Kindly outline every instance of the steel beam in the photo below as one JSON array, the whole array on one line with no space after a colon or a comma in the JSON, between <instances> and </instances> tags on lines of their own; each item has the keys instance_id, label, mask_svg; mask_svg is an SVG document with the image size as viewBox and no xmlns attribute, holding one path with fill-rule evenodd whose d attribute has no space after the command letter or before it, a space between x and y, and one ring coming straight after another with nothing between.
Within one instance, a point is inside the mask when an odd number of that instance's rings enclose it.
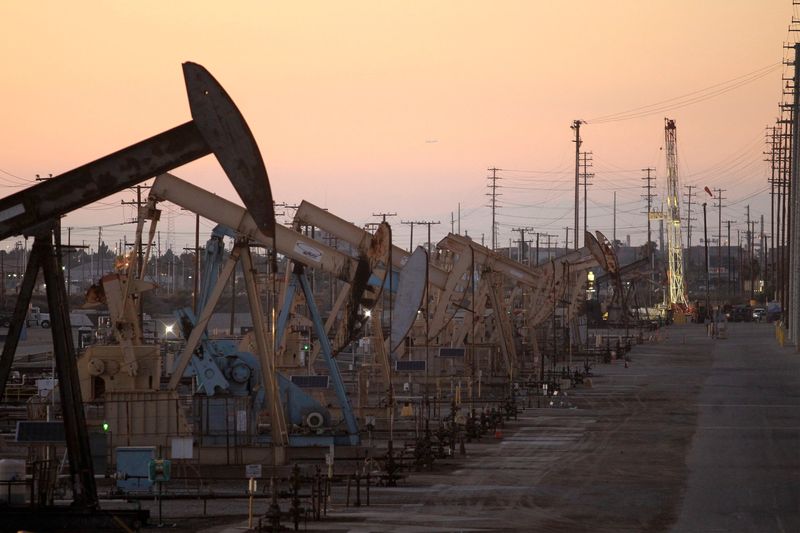
<instances>
[{"instance_id":1,"label":"steel beam","mask_svg":"<svg viewBox=\"0 0 800 533\"><path fill-rule=\"evenodd\" d=\"M61 406L68 452L74 504L79 507L98 508L98 501L88 434L83 406L78 373L69 316L69 310L63 274L58 256L52 242L52 231L46 234L37 236L33 246L36 259L41 265L46 286L47 297L50 314L55 364L58 375Z\"/></svg>"},{"instance_id":2,"label":"steel beam","mask_svg":"<svg viewBox=\"0 0 800 533\"><path fill-rule=\"evenodd\" d=\"M3 398L8 377L10 373L15 353L19 342L22 329L25 324L29 304L39 270L40 262L39 257L30 254L15 306L14 312L0 359L0 401Z\"/></svg>"}]
</instances>

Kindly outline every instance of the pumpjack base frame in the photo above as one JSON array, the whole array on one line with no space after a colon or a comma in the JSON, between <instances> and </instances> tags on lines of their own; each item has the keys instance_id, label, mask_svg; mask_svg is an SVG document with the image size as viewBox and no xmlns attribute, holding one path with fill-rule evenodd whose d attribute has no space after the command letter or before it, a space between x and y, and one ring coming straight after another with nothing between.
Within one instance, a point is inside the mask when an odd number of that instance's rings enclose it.
<instances>
[{"instance_id":1,"label":"pumpjack base frame","mask_svg":"<svg viewBox=\"0 0 800 533\"><path fill-rule=\"evenodd\" d=\"M292 447L327 447L331 444L337 446L356 446L360 445L360 438L358 434L336 435L307 435L289 434L289 445Z\"/></svg>"},{"instance_id":2,"label":"pumpjack base frame","mask_svg":"<svg viewBox=\"0 0 800 533\"><path fill-rule=\"evenodd\" d=\"M1 531L46 531L57 530L90 532L91 531L137 531L147 524L151 513L147 510L139 509L105 510L83 508L74 506L16 507L0 507L0 512L2 519Z\"/></svg>"},{"instance_id":3,"label":"pumpjack base frame","mask_svg":"<svg viewBox=\"0 0 800 533\"><path fill-rule=\"evenodd\" d=\"M318 340L321 346L320 352L328 368L331 380L344 417L347 428L347 435L289 435L289 444L294 447L315 446L325 446L331 444L346 446L356 446L360 444L360 434L353 410L350 404L337 363L334 359L332 349L321 316L315 302L313 292L305 273L305 266L296 263L293 270L291 279L284 298L284 303L276 325L277 344L280 344L286 329L289 312L292 307L296 292L301 291L304 296Z\"/></svg>"}]
</instances>

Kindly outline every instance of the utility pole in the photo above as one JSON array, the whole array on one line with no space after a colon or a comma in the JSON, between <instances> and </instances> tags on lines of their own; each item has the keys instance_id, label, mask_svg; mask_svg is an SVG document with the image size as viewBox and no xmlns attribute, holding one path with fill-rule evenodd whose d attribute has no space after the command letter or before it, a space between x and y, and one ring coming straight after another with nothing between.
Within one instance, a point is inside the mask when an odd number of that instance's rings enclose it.
<instances>
[{"instance_id":1,"label":"utility pole","mask_svg":"<svg viewBox=\"0 0 800 533\"><path fill-rule=\"evenodd\" d=\"M741 231L737 228L737 247L738 271L737 294L742 295L744 290L744 286L742 276L744 269L743 261L744 261L742 252L741 243Z\"/></svg>"},{"instance_id":2,"label":"utility pole","mask_svg":"<svg viewBox=\"0 0 800 533\"><path fill-rule=\"evenodd\" d=\"M718 254L717 276L718 280L717 287L717 297L719 304L722 304L721 297L721 286L720 271L722 264L722 210L724 197L721 194L727 190L718 188L715 189L717 202L718 212Z\"/></svg>"},{"instance_id":3,"label":"utility pole","mask_svg":"<svg viewBox=\"0 0 800 533\"><path fill-rule=\"evenodd\" d=\"M703 209L703 220L704 242L705 270L705 284L706 288L705 303L705 308L706 316L711 316L710 309L710 302L709 261L708 250L707 227L707 205L704 201L702 205Z\"/></svg>"},{"instance_id":4,"label":"utility pole","mask_svg":"<svg viewBox=\"0 0 800 533\"><path fill-rule=\"evenodd\" d=\"M159 229L157 232L157 242L155 264L154 266L155 270L156 286L157 284L156 290L157 294L161 294L161 278L160 271L159 260L161 256L161 232Z\"/></svg>"},{"instance_id":5,"label":"utility pole","mask_svg":"<svg viewBox=\"0 0 800 533\"><path fill-rule=\"evenodd\" d=\"M697 187L694 185L685 185L684 188L687 189L687 193L685 194L687 209L687 249L689 252L689 257L691 257L692 233L692 223L693 219L691 215L691 211L693 202L693 198L697 193L692 191Z\"/></svg>"},{"instance_id":6,"label":"utility pole","mask_svg":"<svg viewBox=\"0 0 800 533\"><path fill-rule=\"evenodd\" d=\"M425 395L425 399L426 411L429 410L429 402L428 393L429 385L428 381L430 364L430 357L429 353L430 341L430 322L430 303L429 284L426 284L425 298L424 302L425 308L425 325L426 329L425 340L426 366ZM431 248L431 226L440 224L440 221L414 221L413 224L423 225L427 225L427 250L426 273L426 279L430 278Z\"/></svg>"},{"instance_id":7,"label":"utility pole","mask_svg":"<svg viewBox=\"0 0 800 533\"><path fill-rule=\"evenodd\" d=\"M397 213L381 212L383 213L373 213L372 216L376 217L380 217L382 218L382 222L386 222L386 217L392 217L397 216Z\"/></svg>"},{"instance_id":8,"label":"utility pole","mask_svg":"<svg viewBox=\"0 0 800 533\"><path fill-rule=\"evenodd\" d=\"M528 227L522 227L520 228L513 228L512 231L518 231L520 234L520 240L516 242L520 243L518 258L520 263L525 264L525 248L526 244L525 233L532 233L534 228ZM528 254L528 260L527 264L530 265L530 254Z\"/></svg>"},{"instance_id":9,"label":"utility pole","mask_svg":"<svg viewBox=\"0 0 800 533\"><path fill-rule=\"evenodd\" d=\"M430 253L432 248L431 243L431 226L440 224L440 221L411 221L407 222L401 222L405 224L410 224L423 225L427 226L427 238L428 240L426 249L430 255Z\"/></svg>"},{"instance_id":10,"label":"utility pole","mask_svg":"<svg viewBox=\"0 0 800 533\"><path fill-rule=\"evenodd\" d=\"M777 119L776 137L773 141L775 153L775 168L777 184L776 199L776 247L777 251L776 266L776 299L781 302L786 311L788 303L788 287L789 281L788 264L789 260L788 239L789 235L788 230L789 216L787 212L789 197L789 152L791 136L789 129L792 123L788 118ZM787 113L787 108L782 105L780 107L782 116Z\"/></svg>"},{"instance_id":11,"label":"utility pole","mask_svg":"<svg viewBox=\"0 0 800 533\"><path fill-rule=\"evenodd\" d=\"M580 170L580 149L582 142L580 134L580 126L585 122L581 120L574 120L571 127L575 132L575 138L573 142L575 143L575 172L574 225L574 239L575 247L577 250L579 219L579 192Z\"/></svg>"},{"instance_id":12,"label":"utility pole","mask_svg":"<svg viewBox=\"0 0 800 533\"><path fill-rule=\"evenodd\" d=\"M727 265L728 275L727 294L727 298L730 302L733 298L732 283L732 275L731 252L731 223L735 223L737 221L730 220L724 221L727 225Z\"/></svg>"},{"instance_id":13,"label":"utility pole","mask_svg":"<svg viewBox=\"0 0 800 533\"><path fill-rule=\"evenodd\" d=\"M613 221L612 240L612 244L616 250L617 235L616 232L616 222L617 206L617 202L616 189L613 193Z\"/></svg>"},{"instance_id":14,"label":"utility pole","mask_svg":"<svg viewBox=\"0 0 800 533\"><path fill-rule=\"evenodd\" d=\"M647 232L647 249L650 253L650 264L651 272L650 276L651 282L655 283L655 250L651 245L652 241L651 228L651 224L652 202L655 196L652 192L654 188L653 182L655 178L652 174L656 168L648 167L641 170L646 172L646 176L641 179L647 182L643 187L647 192L642 196L646 202ZM652 302L652 291L648 291L646 304L649 308Z\"/></svg>"},{"instance_id":15,"label":"utility pole","mask_svg":"<svg viewBox=\"0 0 800 533\"><path fill-rule=\"evenodd\" d=\"M775 298L777 289L776 283L777 279L776 272L775 247L775 215L776 193L776 179L775 148L776 126L768 127L766 127L765 141L770 151L762 153L769 157L764 160L770 162L770 176L768 179L770 186L770 246L767 253L767 259L769 266L769 275L770 285L773 289L773 298Z\"/></svg>"},{"instance_id":16,"label":"utility pole","mask_svg":"<svg viewBox=\"0 0 800 533\"><path fill-rule=\"evenodd\" d=\"M594 177L594 173L589 173L588 170L592 165L592 152L581 152L581 160L583 171L581 176L583 179L583 186L584 200L583 204L584 210L584 235L588 228L587 204L588 192L587 188L590 184L589 179ZM578 246L577 237L576 235L575 247L577 250ZM586 244L584 239L584 245Z\"/></svg>"},{"instance_id":17,"label":"utility pole","mask_svg":"<svg viewBox=\"0 0 800 533\"><path fill-rule=\"evenodd\" d=\"M194 312L197 317L200 311L198 308L199 299L200 265L200 258L199 254L200 248L199 238L200 216L199 214L195 214L195 235L194 258L193 297L192 299ZM184 265L182 261L180 265Z\"/></svg>"},{"instance_id":18,"label":"utility pole","mask_svg":"<svg viewBox=\"0 0 800 533\"><path fill-rule=\"evenodd\" d=\"M777 121L779 128L777 143L777 168L779 188L779 195L778 205L780 213L779 219L780 229L778 233L778 274L779 300L784 310L784 319L789 317L788 309L791 305L789 292L790 286L790 272L789 267L791 250L789 249L791 214L790 205L791 199L790 186L791 145L793 120L791 120L790 109L782 105L781 114L782 118Z\"/></svg>"},{"instance_id":19,"label":"utility pole","mask_svg":"<svg viewBox=\"0 0 800 533\"><path fill-rule=\"evenodd\" d=\"M754 288L756 279L755 275L754 262L756 262L755 257L755 226L757 222L754 220L750 222L750 226L748 231L749 235L749 257L750 279L750 299L753 299L755 290Z\"/></svg>"},{"instance_id":20,"label":"utility pole","mask_svg":"<svg viewBox=\"0 0 800 533\"><path fill-rule=\"evenodd\" d=\"M546 244L547 250L547 260L550 260L551 256L551 239L557 236L550 234L544 234L544 238L545 236L547 240L547 246Z\"/></svg>"},{"instance_id":21,"label":"utility pole","mask_svg":"<svg viewBox=\"0 0 800 533\"><path fill-rule=\"evenodd\" d=\"M654 187L652 183L656 178L650 174L656 170L649 167L641 170L647 173L647 175L641 179L647 182L642 188L646 190L646 193L641 197L645 199L647 206L647 240L648 244L652 242L651 231L651 221L652 201L655 196L656 195L651 192Z\"/></svg>"},{"instance_id":22,"label":"utility pole","mask_svg":"<svg viewBox=\"0 0 800 533\"><path fill-rule=\"evenodd\" d=\"M764 279L766 271L766 242L765 244L766 237L764 229L764 216L762 213L760 216L760 249L759 253L760 259L760 266L761 278Z\"/></svg>"},{"instance_id":23,"label":"utility pole","mask_svg":"<svg viewBox=\"0 0 800 533\"><path fill-rule=\"evenodd\" d=\"M747 255L746 253L748 272L748 277L752 280L752 273L751 275L752 267L752 245L751 232L750 207L749 203L746 207L746 235ZM752 281L751 282L751 296L752 294Z\"/></svg>"},{"instance_id":24,"label":"utility pole","mask_svg":"<svg viewBox=\"0 0 800 533\"><path fill-rule=\"evenodd\" d=\"M492 211L492 230L491 239L492 251L496 251L497 239L496 211L497 207L497 197L502 195L496 191L499 187L497 184L497 180L502 179L497 176L497 171L502 170L494 167L487 169L493 174L487 178L492 182L488 186L492 192L485 194L491 197L491 202L490 206Z\"/></svg>"},{"instance_id":25,"label":"utility pole","mask_svg":"<svg viewBox=\"0 0 800 533\"><path fill-rule=\"evenodd\" d=\"M796 346L800 346L798 339L800 332L800 281L798 274L800 270L800 253L797 248L800 243L800 224L798 224L798 210L800 206L798 190L800 186L800 141L798 137L800 133L800 43L795 42L793 46L793 56L790 62L793 68L791 83L787 83L784 92L788 91L791 100L789 116L791 120L789 131L790 137L788 158L790 162L788 166L787 180L789 184L790 198L789 222L791 226L789 246L791 256L788 270L791 274L788 285L790 292L781 305L789 304L788 309L784 307L784 320L788 321L789 329L789 338Z\"/></svg>"},{"instance_id":26,"label":"utility pole","mask_svg":"<svg viewBox=\"0 0 800 533\"><path fill-rule=\"evenodd\" d=\"M570 228L569 227L565 227L565 254L569 252L569 232Z\"/></svg>"},{"instance_id":27,"label":"utility pole","mask_svg":"<svg viewBox=\"0 0 800 533\"><path fill-rule=\"evenodd\" d=\"M71 243L71 227L68 227L67 248L68 253L67 264L67 293L68 297L71 296L72 291L71 288L71 263L72 265L71 257L74 250L73 249ZM0 305L4 304L5 283L5 279L3 276L3 285L2 289L3 293L0 297ZM0 268L0 275L5 275L2 272L3 268Z\"/></svg>"},{"instance_id":28,"label":"utility pole","mask_svg":"<svg viewBox=\"0 0 800 533\"><path fill-rule=\"evenodd\" d=\"M401 224L408 225L410 225L410 231L411 229L410 238L409 252L413 252L413 245L414 225L417 223L413 221L402 221L401 219Z\"/></svg>"}]
</instances>

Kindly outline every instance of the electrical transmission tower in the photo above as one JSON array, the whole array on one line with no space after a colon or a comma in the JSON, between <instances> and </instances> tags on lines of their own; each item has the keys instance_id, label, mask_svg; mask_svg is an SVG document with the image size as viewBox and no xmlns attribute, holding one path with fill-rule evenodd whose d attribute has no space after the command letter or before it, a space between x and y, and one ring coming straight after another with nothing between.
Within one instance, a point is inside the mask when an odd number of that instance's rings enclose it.
<instances>
[{"instance_id":1,"label":"electrical transmission tower","mask_svg":"<svg viewBox=\"0 0 800 533\"><path fill-rule=\"evenodd\" d=\"M665 139L667 175L667 203L664 218L668 228L667 233L669 290L667 294L667 303L672 307L678 306L686 310L688 306L684 276L681 230L680 203L680 187L678 173L678 163L675 120L665 119Z\"/></svg>"}]
</instances>

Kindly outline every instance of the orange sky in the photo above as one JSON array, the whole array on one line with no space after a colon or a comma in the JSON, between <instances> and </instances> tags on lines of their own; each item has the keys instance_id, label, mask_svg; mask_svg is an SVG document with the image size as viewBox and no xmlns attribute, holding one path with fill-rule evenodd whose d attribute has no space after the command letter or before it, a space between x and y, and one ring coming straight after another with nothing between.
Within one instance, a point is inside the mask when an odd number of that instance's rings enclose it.
<instances>
[{"instance_id":1,"label":"orange sky","mask_svg":"<svg viewBox=\"0 0 800 533\"><path fill-rule=\"evenodd\" d=\"M595 124L590 119L684 95L780 62L792 12L791 0L662 0L474 2L231 2L232 8L198 0L117 2L4 1L0 6L2 128L0 132L0 194L16 192L39 174L63 172L190 119L179 63L189 59L207 67L230 93L252 128L266 162L276 200L295 204L305 198L359 224L373 220L372 212L392 211L395 238L406 247L409 232L400 219L440 220L434 240L450 229L450 215L462 202L462 229L477 238L490 235L490 211L485 206L487 166L503 168L499 242L507 245L512 227L528 226L564 237L564 227L572 224L573 145L570 124L575 119L590 120L583 129L584 149L594 152L594 184L590 189L589 226L611 234L611 190L618 190L617 238L642 242L645 234L640 169L653 165L663 177L663 117L676 118L683 184L727 188L723 218L744 222L744 205L750 202L753 215L770 213L765 192L767 167L762 161L764 128L776 119L781 87L779 67L758 80L707 101L633 120ZM125 193L67 217L75 239L97 240L95 226L128 221L134 213L118 205ZM209 157L175 172L214 192L237 199L214 159ZM169 207L162 220L174 217L178 246L190 240L191 216ZM108 226L103 233L113 239L132 238L132 227Z\"/></svg>"}]
</instances>

